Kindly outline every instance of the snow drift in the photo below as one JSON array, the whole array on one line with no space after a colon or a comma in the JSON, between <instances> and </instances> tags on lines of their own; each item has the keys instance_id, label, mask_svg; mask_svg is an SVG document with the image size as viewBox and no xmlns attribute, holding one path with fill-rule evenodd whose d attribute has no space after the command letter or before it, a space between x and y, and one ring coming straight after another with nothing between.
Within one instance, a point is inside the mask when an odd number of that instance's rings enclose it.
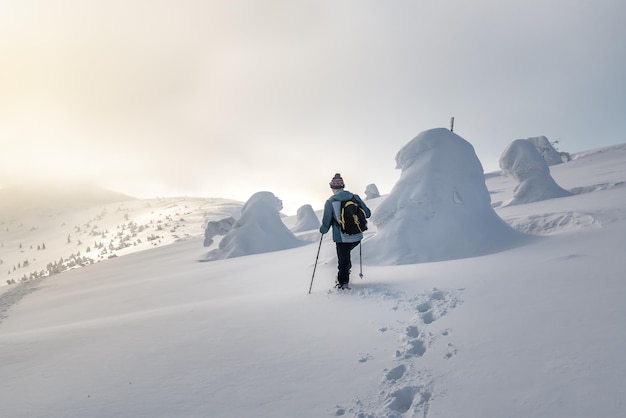
<instances>
[{"instance_id":1,"label":"snow drift","mask_svg":"<svg viewBox=\"0 0 626 418\"><path fill-rule=\"evenodd\" d=\"M492 208L481 164L471 144L456 134L444 128L423 131L396 154L397 168L402 170L401 176L390 193L374 212L372 220L379 230L366 242L368 263L386 265L438 261L476 256L498 251L519 244L526 236L514 230L497 215Z\"/></svg>"}]
</instances>

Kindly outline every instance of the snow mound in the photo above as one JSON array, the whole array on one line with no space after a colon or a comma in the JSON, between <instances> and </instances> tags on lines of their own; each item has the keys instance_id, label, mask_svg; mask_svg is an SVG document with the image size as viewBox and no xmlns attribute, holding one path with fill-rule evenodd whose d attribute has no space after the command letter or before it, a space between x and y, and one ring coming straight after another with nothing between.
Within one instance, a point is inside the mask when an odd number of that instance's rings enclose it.
<instances>
[{"instance_id":1,"label":"snow mound","mask_svg":"<svg viewBox=\"0 0 626 418\"><path fill-rule=\"evenodd\" d=\"M309 243L300 240L287 228L280 218L279 212L282 208L282 201L270 192L265 191L255 193L243 206L241 216L235 223L231 231L222 238L218 249L210 251L203 261L208 261L276 251L298 247Z\"/></svg>"},{"instance_id":2,"label":"snow mound","mask_svg":"<svg viewBox=\"0 0 626 418\"><path fill-rule=\"evenodd\" d=\"M297 220L296 225L292 228L292 232L296 233L301 232L318 229L321 225L321 223L310 204L305 204L298 209L296 215Z\"/></svg>"},{"instance_id":3,"label":"snow mound","mask_svg":"<svg viewBox=\"0 0 626 418\"><path fill-rule=\"evenodd\" d=\"M380 194L378 189L376 185L372 183L372 184L367 185L365 190L366 200L374 199L380 197Z\"/></svg>"},{"instance_id":4,"label":"snow mound","mask_svg":"<svg viewBox=\"0 0 626 418\"><path fill-rule=\"evenodd\" d=\"M378 228L376 234L363 246L369 263L386 265L438 261L476 256L499 251L520 243L526 236L512 228L501 219L492 208L481 165L471 144L443 127L422 132L401 149L396 156L397 168L402 170L400 178L390 193L374 212L372 221Z\"/></svg>"},{"instance_id":5,"label":"snow mound","mask_svg":"<svg viewBox=\"0 0 626 418\"><path fill-rule=\"evenodd\" d=\"M573 194L579 194L595 192L604 190L608 190L626 185L626 182L622 181L618 181L616 182L612 182L602 183L586 186L575 187L569 190Z\"/></svg>"},{"instance_id":6,"label":"snow mound","mask_svg":"<svg viewBox=\"0 0 626 418\"><path fill-rule=\"evenodd\" d=\"M558 186L550 174L550 170L548 164L534 144L526 140L520 139L512 142L503 153L500 159L500 166L504 175L509 175L516 179L519 183L514 190L514 197L507 201L501 206L507 206L528 203L555 198L569 196L572 194Z\"/></svg>"},{"instance_id":7,"label":"snow mound","mask_svg":"<svg viewBox=\"0 0 626 418\"><path fill-rule=\"evenodd\" d=\"M538 137L533 137L527 138L527 141L533 144L534 146L549 166L554 165L561 164L563 161L560 153L556 150L545 136L540 136Z\"/></svg>"}]
</instances>

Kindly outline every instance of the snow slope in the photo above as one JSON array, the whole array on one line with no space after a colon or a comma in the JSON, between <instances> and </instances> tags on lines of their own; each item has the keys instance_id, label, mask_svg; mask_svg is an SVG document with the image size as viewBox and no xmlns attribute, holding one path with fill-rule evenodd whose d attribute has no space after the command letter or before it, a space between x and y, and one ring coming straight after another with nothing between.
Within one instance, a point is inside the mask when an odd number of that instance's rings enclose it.
<instances>
[{"instance_id":1,"label":"snow slope","mask_svg":"<svg viewBox=\"0 0 626 418\"><path fill-rule=\"evenodd\" d=\"M365 278L354 278L352 291L329 293L335 273L334 247L326 234L321 247L312 293L307 295L317 251L316 243L287 250L200 263L206 252L201 235L11 287L0 299L0 412L7 417L477 417L617 417L626 415L626 366L622 356L626 347L625 260L621 255L626 235L626 144L575 155L573 161L551 167L551 175L560 186L576 194L572 196L500 208L497 204L512 198L516 180L492 174L485 181L497 214L517 230L541 236L527 245L477 257L428 263L363 267ZM384 202L384 197L367 201L372 210ZM373 225L367 236L377 232Z\"/></svg>"},{"instance_id":2,"label":"snow slope","mask_svg":"<svg viewBox=\"0 0 626 418\"><path fill-rule=\"evenodd\" d=\"M103 204L88 204L73 197L67 199L73 201L64 205L49 194L40 196L43 200L36 201L40 206L20 209L19 216L13 211L0 211L0 265L7 273L0 283L0 294L8 289L3 287L7 281L16 282L52 275L65 270L86 265L202 235L207 223L240 214L242 202L216 198L163 198L140 200L132 199Z\"/></svg>"}]
</instances>

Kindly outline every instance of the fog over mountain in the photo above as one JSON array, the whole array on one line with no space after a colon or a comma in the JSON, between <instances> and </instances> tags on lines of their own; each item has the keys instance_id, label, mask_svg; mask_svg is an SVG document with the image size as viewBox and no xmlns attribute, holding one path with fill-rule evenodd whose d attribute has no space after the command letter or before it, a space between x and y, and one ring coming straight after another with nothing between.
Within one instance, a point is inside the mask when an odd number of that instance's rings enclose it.
<instances>
[{"instance_id":1,"label":"fog over mountain","mask_svg":"<svg viewBox=\"0 0 626 418\"><path fill-rule=\"evenodd\" d=\"M65 210L123 201L134 200L135 198L118 192L87 184L55 185L32 184L25 186L17 186L0 189L0 216L12 217L25 212L32 212L48 210Z\"/></svg>"}]
</instances>

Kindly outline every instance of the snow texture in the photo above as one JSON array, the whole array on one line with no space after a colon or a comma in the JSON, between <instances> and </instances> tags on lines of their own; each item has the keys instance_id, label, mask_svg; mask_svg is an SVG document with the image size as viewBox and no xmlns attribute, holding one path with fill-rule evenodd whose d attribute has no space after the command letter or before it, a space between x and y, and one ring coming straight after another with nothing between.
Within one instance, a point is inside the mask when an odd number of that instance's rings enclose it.
<instances>
[{"instance_id":1,"label":"snow texture","mask_svg":"<svg viewBox=\"0 0 626 418\"><path fill-rule=\"evenodd\" d=\"M318 229L322 224L309 203L298 208L296 215L297 220L295 226L290 230L295 233L296 233Z\"/></svg>"},{"instance_id":2,"label":"snow texture","mask_svg":"<svg viewBox=\"0 0 626 418\"><path fill-rule=\"evenodd\" d=\"M422 132L402 148L396 155L397 168L402 170L401 177L388 195L373 214L372 221L378 229L375 235L364 244L368 249L367 261L372 264L409 264L454 259L482 255L508 248L523 242L525 237L506 224L492 209L489 193L486 187L482 166L469 142L446 129L441 128Z\"/></svg>"},{"instance_id":3,"label":"snow texture","mask_svg":"<svg viewBox=\"0 0 626 418\"><path fill-rule=\"evenodd\" d=\"M531 141L519 139L512 142L505 150L500 159L500 166L504 174L509 175L519 182L514 191L514 196L509 200L503 203L503 206L514 205L539 201L543 200L564 197L572 194L559 186L551 176L548 164L535 145Z\"/></svg>"},{"instance_id":4,"label":"snow texture","mask_svg":"<svg viewBox=\"0 0 626 418\"><path fill-rule=\"evenodd\" d=\"M211 251L206 256L204 261L209 261L282 250L298 247L309 243L300 240L288 229L282 221L279 213L282 208L282 201L270 192L265 191L255 193L243 206L241 216L235 223L231 231L223 237L219 244L219 248Z\"/></svg>"}]
</instances>

